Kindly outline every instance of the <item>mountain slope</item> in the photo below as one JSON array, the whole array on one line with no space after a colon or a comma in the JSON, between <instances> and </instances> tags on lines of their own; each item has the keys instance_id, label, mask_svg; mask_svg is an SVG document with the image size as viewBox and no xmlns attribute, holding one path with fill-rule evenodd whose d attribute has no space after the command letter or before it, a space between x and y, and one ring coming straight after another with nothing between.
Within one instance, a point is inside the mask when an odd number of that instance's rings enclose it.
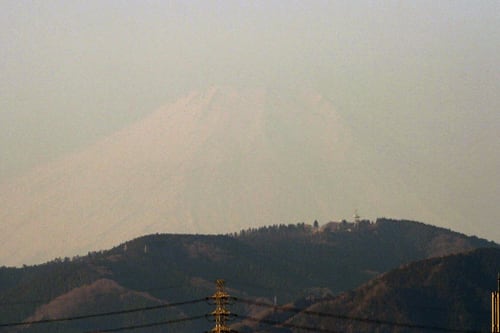
<instances>
[{"instance_id":1,"label":"mountain slope","mask_svg":"<svg viewBox=\"0 0 500 333\"><path fill-rule=\"evenodd\" d=\"M416 222L380 219L375 223L339 223L335 231L332 223L321 229L306 224L272 226L224 236L202 235L150 235L127 242L110 250L64 260L60 259L46 264L19 268L0 268L0 323L21 321L27 318L43 318L38 314L55 315L54 309L60 309L61 300L66 300L62 314L75 315L93 312L105 312L126 307L132 308L160 302L174 302L198 299L214 294L214 280L224 278L230 295L246 298L259 298L271 302L275 296L280 304L319 293L330 295L355 288L378 274L415 260L470 250L479 247L499 247L494 243ZM188 317L210 312L212 307L203 302L180 310ZM109 318L108 327L117 327L123 324L122 318ZM186 326L186 330L207 328L207 322L201 322ZM231 307L235 313L246 313L247 308L240 303ZM165 319L159 313L147 318L152 321ZM80 324L66 327L82 331ZM100 322L94 322L92 327L103 327ZM136 324L146 321L137 319ZM81 325L90 325L86 320ZM83 299L82 295L93 295Z\"/></svg>"},{"instance_id":2,"label":"mountain slope","mask_svg":"<svg viewBox=\"0 0 500 333\"><path fill-rule=\"evenodd\" d=\"M75 288L39 307L34 314L26 320L31 321L36 321L94 314L101 309L106 309L118 312L133 308L152 307L166 303L162 301L147 294L126 289L110 279L98 279L94 283ZM109 327L109 317L87 318L84 323L72 321L67 322L32 325L27 325L17 331L42 332L52 331L79 332L96 327L104 328ZM159 309L154 311L135 312L125 315L115 316L112 319L114 326L127 326L139 322L150 322L161 316L169 316L181 318L185 315L177 309ZM147 330L147 332L163 332L161 328L156 327Z\"/></svg>"},{"instance_id":3,"label":"mountain slope","mask_svg":"<svg viewBox=\"0 0 500 333\"><path fill-rule=\"evenodd\" d=\"M479 249L471 252L419 261L387 273L369 282L356 290L340 295L332 300L311 305L307 310L315 312L328 313L333 315L320 317L303 314L296 315L288 321L293 324L327 328L334 331L351 332L415 332L415 327L424 326L416 329L420 332L435 332L435 327L482 332L488 332L490 328L490 292L496 289L496 278L500 263L500 251L497 247L488 249ZM334 316L348 317L354 319L339 319ZM388 323L382 325L380 321Z\"/></svg>"},{"instance_id":4,"label":"mountain slope","mask_svg":"<svg viewBox=\"0 0 500 333\"><path fill-rule=\"evenodd\" d=\"M61 255L70 256L108 247L131 238L154 232L208 233L233 232L247 226L309 219L312 215L325 218L341 207L335 198L353 196L351 192L333 185L349 180L344 162L350 143L350 133L328 101L315 94L298 94L285 97L275 92L248 89L240 91L228 88L216 88L203 92L193 93L154 113L142 121L103 140L81 152L38 169L23 177L0 186L0 265L17 265L41 262Z\"/></svg>"}]
</instances>

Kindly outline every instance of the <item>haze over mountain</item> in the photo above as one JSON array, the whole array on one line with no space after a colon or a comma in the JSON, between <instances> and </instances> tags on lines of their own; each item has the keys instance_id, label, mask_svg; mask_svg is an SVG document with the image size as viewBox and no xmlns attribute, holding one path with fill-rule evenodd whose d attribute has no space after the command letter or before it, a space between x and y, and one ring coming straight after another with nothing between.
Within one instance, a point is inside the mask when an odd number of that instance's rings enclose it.
<instances>
[{"instance_id":1,"label":"haze over mountain","mask_svg":"<svg viewBox=\"0 0 500 333\"><path fill-rule=\"evenodd\" d=\"M61 256L71 256L108 247L140 235L157 232L200 233L220 233L233 232L247 227L274 223L308 221L315 219L326 221L351 214L360 202L369 212L412 212L418 216L433 217L433 212L419 196L411 192L401 196L400 190L409 190L405 180L386 174L378 174L368 166L361 166L356 156L357 146L356 137L339 116L330 101L313 92L286 93L262 89L238 89L219 87L200 92L194 92L161 109L135 124L108 137L80 152L47 165L0 187L0 221L7 221L0 226L0 264L12 265L39 262Z\"/></svg>"},{"instance_id":2,"label":"haze over mountain","mask_svg":"<svg viewBox=\"0 0 500 333\"><path fill-rule=\"evenodd\" d=\"M312 217L325 218L340 210L353 193L342 185L348 183L346 158L351 142L350 133L329 102L313 92L297 96L287 96L259 89L239 91L228 88L214 88L207 91L193 93L158 111L136 124L113 135L83 151L35 170L24 177L0 187L0 221L9 221L1 225L0 263L5 264L31 263L63 255L74 255L108 247L131 238L154 232L214 233L237 231L245 227L274 222L304 220Z\"/></svg>"},{"instance_id":3,"label":"haze over mountain","mask_svg":"<svg viewBox=\"0 0 500 333\"><path fill-rule=\"evenodd\" d=\"M31 248L41 250L31 262L98 249L104 243L145 232L167 231L224 232L255 225L349 219L357 208L361 216L372 219L383 216L421 221L500 242L498 171L500 167L500 78L499 1L439 2L307 1L303 2L253 1L97 1L71 2L56 0L48 2L0 1L0 44L3 48L0 75L0 256L20 264ZM194 99L184 106L208 110L208 119L194 111L182 116L150 116L151 112L168 103L175 104L192 90ZM213 86L233 87L214 98L213 107L203 98ZM334 110L335 116L299 115L320 106ZM42 242L65 251L45 252ZM89 240L89 228L97 231Z\"/></svg>"},{"instance_id":4,"label":"haze over mountain","mask_svg":"<svg viewBox=\"0 0 500 333\"><path fill-rule=\"evenodd\" d=\"M71 256L112 246L131 238L154 232L200 233L228 233L248 227L273 223L309 221L316 219L323 221L350 216L360 203L371 213L412 214L434 220L439 218L431 203L419 194L411 192L411 181L392 174L379 173L368 165L362 165L356 154L360 149L355 135L339 116L329 100L312 91L286 92L269 89L238 89L227 87L215 87L205 91L194 92L155 112L141 121L110 136L80 152L56 161L0 186L0 264L12 265L39 262L61 256Z\"/></svg>"}]
</instances>

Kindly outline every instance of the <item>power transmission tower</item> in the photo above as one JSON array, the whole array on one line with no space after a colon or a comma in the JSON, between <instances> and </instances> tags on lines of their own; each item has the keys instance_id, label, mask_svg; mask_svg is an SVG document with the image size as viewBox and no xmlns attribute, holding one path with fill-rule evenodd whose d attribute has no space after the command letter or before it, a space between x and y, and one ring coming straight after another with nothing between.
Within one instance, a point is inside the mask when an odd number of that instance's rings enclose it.
<instances>
[{"instance_id":1,"label":"power transmission tower","mask_svg":"<svg viewBox=\"0 0 500 333\"><path fill-rule=\"evenodd\" d=\"M492 333L500 333L500 274L499 272L497 279L498 287L497 291L492 292L491 297L492 295L492 321L491 319L492 327Z\"/></svg>"},{"instance_id":2,"label":"power transmission tower","mask_svg":"<svg viewBox=\"0 0 500 333\"><path fill-rule=\"evenodd\" d=\"M226 307L229 302L229 294L225 293L224 287L225 283L224 280L218 279L220 280L216 280L216 290L215 294L210 297L214 300L216 308L210 315L214 317L215 327L209 332L213 333L236 332L232 330L226 325L230 312Z\"/></svg>"}]
</instances>

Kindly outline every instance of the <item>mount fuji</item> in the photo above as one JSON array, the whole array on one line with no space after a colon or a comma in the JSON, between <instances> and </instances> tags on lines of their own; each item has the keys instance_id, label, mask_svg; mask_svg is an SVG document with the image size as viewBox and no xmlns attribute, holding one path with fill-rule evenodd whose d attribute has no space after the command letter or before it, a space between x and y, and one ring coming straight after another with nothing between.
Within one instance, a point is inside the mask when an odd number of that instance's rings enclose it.
<instances>
[{"instance_id":1,"label":"mount fuji","mask_svg":"<svg viewBox=\"0 0 500 333\"><path fill-rule=\"evenodd\" d=\"M150 233L227 233L250 227L268 224L293 223L315 219L325 220L352 213L360 199L377 205L384 194L377 177L361 170L351 155L353 134L329 100L314 92L308 92L285 95L271 90L218 87L199 92L194 92L154 112L142 120L107 137L83 150L36 169L21 177L0 185L0 265L32 264L62 256L72 256L109 247L138 236Z\"/></svg>"}]
</instances>

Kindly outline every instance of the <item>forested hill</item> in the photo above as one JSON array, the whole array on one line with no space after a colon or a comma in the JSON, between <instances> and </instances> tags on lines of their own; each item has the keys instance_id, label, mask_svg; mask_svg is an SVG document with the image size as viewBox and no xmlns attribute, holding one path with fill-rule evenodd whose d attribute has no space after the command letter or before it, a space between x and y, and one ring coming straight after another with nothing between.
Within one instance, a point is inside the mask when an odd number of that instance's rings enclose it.
<instances>
[{"instance_id":1,"label":"forested hill","mask_svg":"<svg viewBox=\"0 0 500 333\"><path fill-rule=\"evenodd\" d=\"M0 269L0 324L28 319L35 320L118 310L202 298L214 293L214 279L225 279L230 295L272 300L275 296L279 304L310 295L334 295L357 287L379 274L416 260L472 250L481 247L499 247L494 243L416 222L380 219L375 222L361 221L357 223L341 222L317 226L305 224L279 225L244 231L230 235L188 235L156 234L135 239L108 250L73 258L58 259L42 265ZM50 324L65 332L81 332L83 327L90 329L121 326L135 322L166 318L164 312L149 312L145 315L115 316L103 320L99 318ZM170 311L173 317L197 315L212 310L206 303ZM0 332L44 332L56 330L43 325L0 328ZM210 323L203 321L183 324L177 331L206 330ZM246 312L245 306L236 304L234 312ZM163 327L154 327L141 332L161 332Z\"/></svg>"},{"instance_id":2,"label":"forested hill","mask_svg":"<svg viewBox=\"0 0 500 333\"><path fill-rule=\"evenodd\" d=\"M490 315L491 307L490 293L497 288L496 278L500 264L500 248L484 248L469 252L443 257L422 260L394 270L370 281L358 288L327 300L312 303L304 307L305 301L295 303L305 310L295 315L289 312L270 312L260 319L269 321L278 316L289 325L327 328L333 332L357 333L372 332L386 333L437 332L489 332L491 327ZM284 332L281 328L272 328L264 324L248 323L252 328L251 332ZM246 331L244 323L239 325L241 333ZM323 313L329 315L317 316L311 314Z\"/></svg>"}]
</instances>

